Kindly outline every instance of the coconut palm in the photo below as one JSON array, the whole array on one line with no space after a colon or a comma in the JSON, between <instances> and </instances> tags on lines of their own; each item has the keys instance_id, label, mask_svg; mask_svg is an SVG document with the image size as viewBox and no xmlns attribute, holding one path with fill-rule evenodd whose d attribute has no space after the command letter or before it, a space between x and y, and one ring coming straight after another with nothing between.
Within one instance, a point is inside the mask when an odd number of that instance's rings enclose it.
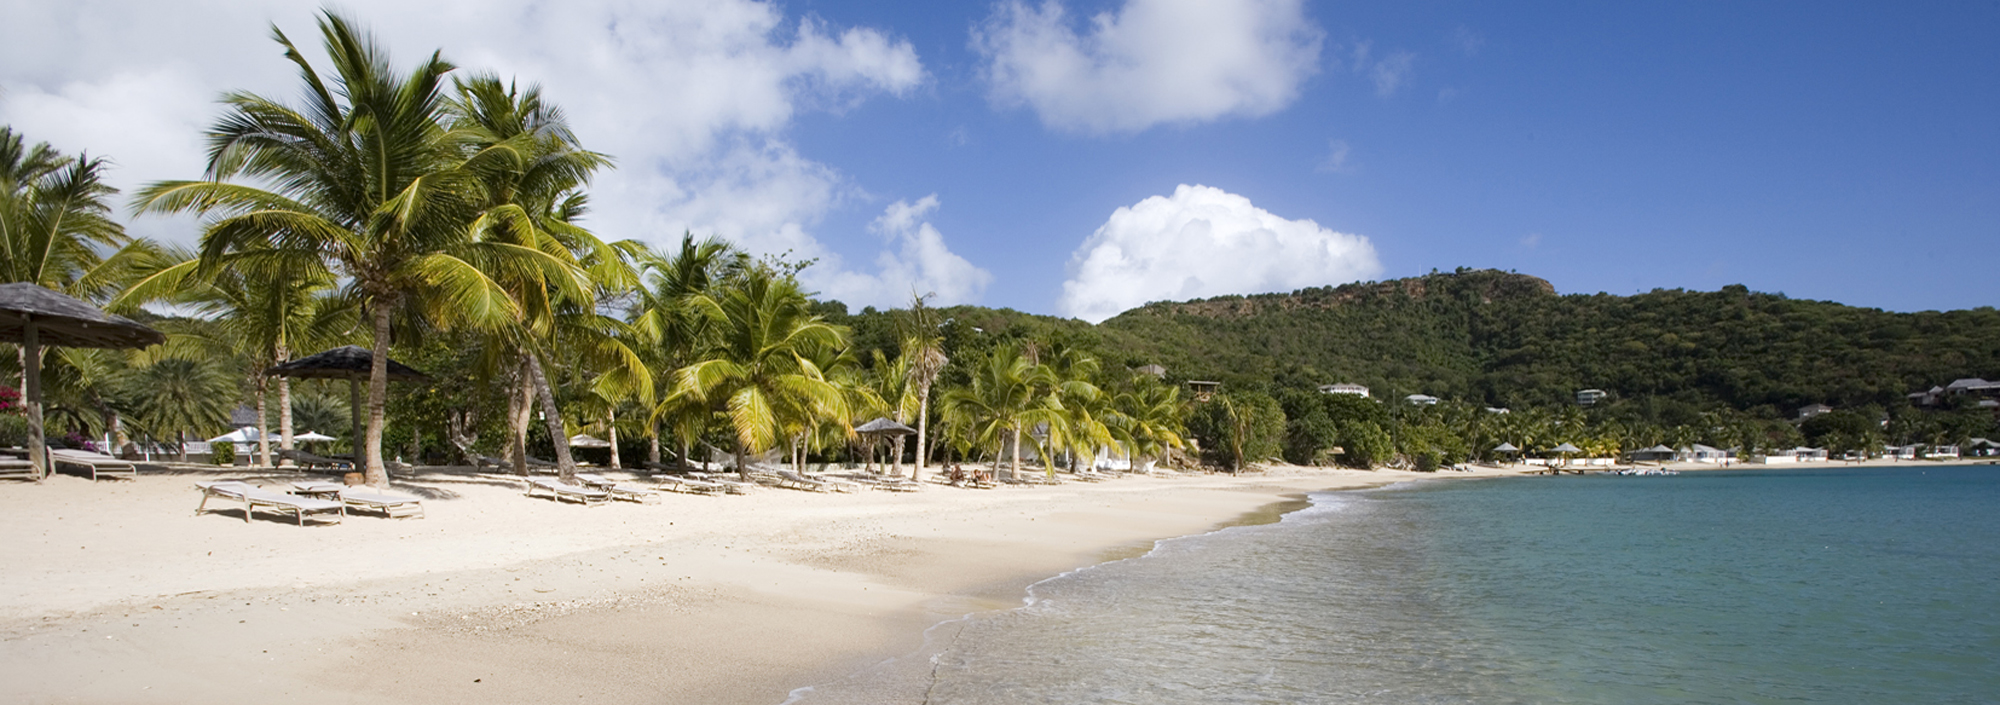
<instances>
[{"instance_id":1,"label":"coconut palm","mask_svg":"<svg viewBox=\"0 0 2000 705\"><path fill-rule=\"evenodd\" d=\"M294 349L312 350L339 344L342 332L353 328L355 311L349 300L331 296L335 283L309 262L286 263L277 257L227 269L203 270L199 256L185 250L171 247L162 253L173 264L142 274L109 304L114 310L135 308L146 302L169 302L213 323L202 338L219 352L225 351L244 360L258 418L260 465L273 465L266 409L270 378L263 371L288 360ZM279 377L278 382L280 449L290 450L294 447L289 378Z\"/></svg>"},{"instance_id":2,"label":"coconut palm","mask_svg":"<svg viewBox=\"0 0 2000 705\"><path fill-rule=\"evenodd\" d=\"M514 351L521 365L518 380L530 386L541 405L555 452L559 476L566 480L574 475L575 465L544 360L555 362L558 348L596 364L605 374L597 376L593 390L611 406L633 395L651 396L651 376L622 338L630 338L622 323L596 313L597 299L637 287L637 273L628 263L628 252L607 244L576 223L586 212L583 188L596 170L610 165L609 157L582 149L558 107L543 99L537 86L521 90L489 74L455 82L456 96L448 105L453 132L471 151L464 168L478 176L484 201L472 230L484 240L534 249L580 273L521 266L494 275L523 310L521 319L492 331L498 348ZM513 429L516 471L525 474L525 424Z\"/></svg>"},{"instance_id":3,"label":"coconut palm","mask_svg":"<svg viewBox=\"0 0 2000 705\"><path fill-rule=\"evenodd\" d=\"M673 376L711 343L713 330L709 318L700 314L693 305L696 297L715 293L718 283L741 275L749 265L749 257L724 241L713 238L698 241L688 232L672 254L647 253L639 259L643 280L630 324L645 343L641 349L652 369L662 376L659 387L673 388ZM657 400L647 417L650 461L659 463L658 428L663 423L671 427L680 446L677 462L684 465L712 415L705 402L691 397L668 394Z\"/></svg>"},{"instance_id":4,"label":"coconut palm","mask_svg":"<svg viewBox=\"0 0 2000 705\"><path fill-rule=\"evenodd\" d=\"M1010 478L1019 479L1021 436L1036 424L1048 422L1052 426L1061 422L1059 402L1047 391L1058 382L1049 368L1036 362L1014 344L1004 344L995 348L972 368L970 385L948 391L944 398L945 414L966 431L976 446L995 447L1005 442L1010 445Z\"/></svg>"},{"instance_id":5,"label":"coconut palm","mask_svg":"<svg viewBox=\"0 0 2000 705\"><path fill-rule=\"evenodd\" d=\"M1152 375L1140 374L1133 378L1130 388L1117 394L1111 403L1116 413L1109 425L1119 444L1123 446L1135 469L1150 470L1149 465L1170 449L1185 448L1183 419L1184 411L1178 387L1165 384Z\"/></svg>"},{"instance_id":6,"label":"coconut palm","mask_svg":"<svg viewBox=\"0 0 2000 705\"><path fill-rule=\"evenodd\" d=\"M695 296L690 305L715 328L714 341L701 358L676 372L674 395L699 402L724 415L736 437L735 450L737 469L748 480L747 456L771 449L784 434L787 424L815 416L845 420L850 417L844 392L814 360L824 352L845 346L846 332L810 313L807 298L792 277L777 275L765 266L754 266L714 293Z\"/></svg>"},{"instance_id":7,"label":"coconut palm","mask_svg":"<svg viewBox=\"0 0 2000 705\"><path fill-rule=\"evenodd\" d=\"M28 148L22 136L5 126L0 126L0 282L30 282L94 301L116 290L131 263L152 253L152 243L128 237L119 223L112 220L109 200L117 191L102 180L107 163L101 158L65 156L43 142Z\"/></svg>"},{"instance_id":8,"label":"coconut palm","mask_svg":"<svg viewBox=\"0 0 2000 705\"><path fill-rule=\"evenodd\" d=\"M926 304L926 296L913 296L909 314L901 320L904 324L899 336L901 356L905 362L906 386L917 398L915 462L911 478L920 481L927 461L928 450L927 446L930 398L933 386L949 362L943 346L943 340L935 314ZM901 458L901 437L896 442L897 459Z\"/></svg>"},{"instance_id":9,"label":"coconut palm","mask_svg":"<svg viewBox=\"0 0 2000 705\"><path fill-rule=\"evenodd\" d=\"M368 424L363 435L367 482L380 487L388 483L381 452L392 317L404 309L438 325L493 329L520 321L521 306L491 273L538 271L551 280L574 278L573 265L521 232L469 227L487 203L479 171L467 167L466 147L446 130L443 76L455 68L435 53L405 76L392 75L387 54L343 17L327 11L318 23L334 72L330 84L279 29L272 34L301 73L307 100L302 108L243 91L224 95L227 112L210 130L207 179L154 183L142 192L138 205L147 212L196 212L211 219L201 238L202 269L215 270L273 262L302 262L343 283L343 294L357 301L371 321L373 363L368 384ZM230 182L241 177L270 188Z\"/></svg>"}]
</instances>

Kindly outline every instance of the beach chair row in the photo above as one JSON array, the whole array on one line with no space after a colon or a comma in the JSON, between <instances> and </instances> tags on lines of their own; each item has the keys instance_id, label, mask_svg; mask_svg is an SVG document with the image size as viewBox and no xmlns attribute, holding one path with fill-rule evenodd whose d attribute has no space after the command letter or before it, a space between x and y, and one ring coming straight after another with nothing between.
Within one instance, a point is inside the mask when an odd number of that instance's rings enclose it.
<instances>
[{"instance_id":1,"label":"beach chair row","mask_svg":"<svg viewBox=\"0 0 2000 705\"><path fill-rule=\"evenodd\" d=\"M195 512L197 516L206 511L211 500L241 503L246 524L254 511L269 511L291 515L299 525L303 526L308 515L332 515L335 523L345 520L349 508L377 511L391 518L422 518L424 514L421 500L376 492L364 487L347 487L336 483L297 481L285 483L283 491L270 489L244 480L222 480L194 483L202 492L202 499Z\"/></svg>"}]
</instances>

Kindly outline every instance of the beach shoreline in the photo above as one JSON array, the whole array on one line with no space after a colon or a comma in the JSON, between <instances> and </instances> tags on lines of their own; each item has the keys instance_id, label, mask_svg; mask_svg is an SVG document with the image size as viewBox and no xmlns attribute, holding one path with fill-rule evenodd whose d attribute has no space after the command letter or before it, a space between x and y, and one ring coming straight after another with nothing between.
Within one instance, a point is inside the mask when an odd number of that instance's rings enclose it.
<instances>
[{"instance_id":1,"label":"beach shoreline","mask_svg":"<svg viewBox=\"0 0 2000 705\"><path fill-rule=\"evenodd\" d=\"M194 482L226 475L193 469L143 473L137 480L99 482L64 475L0 491L0 529L16 539L0 545L0 588L13 597L0 607L0 695L13 702L236 702L278 695L297 702L650 702L781 703L795 688L836 679L921 645L925 629L964 614L1019 606L1027 585L1074 569L1143 553L1158 540L1275 518L1275 508L1313 491L1360 488L1426 478L1510 475L1512 470L1433 474L1279 466L1261 474L1123 478L1100 483L986 490L931 486L918 493L823 494L767 489L744 498L666 494L653 504L585 508L523 498L516 479L465 472L430 472L399 480L395 489L427 497L427 519L397 520L355 513L339 525L302 527L262 512L246 523L235 508L196 515Z\"/></svg>"}]
</instances>

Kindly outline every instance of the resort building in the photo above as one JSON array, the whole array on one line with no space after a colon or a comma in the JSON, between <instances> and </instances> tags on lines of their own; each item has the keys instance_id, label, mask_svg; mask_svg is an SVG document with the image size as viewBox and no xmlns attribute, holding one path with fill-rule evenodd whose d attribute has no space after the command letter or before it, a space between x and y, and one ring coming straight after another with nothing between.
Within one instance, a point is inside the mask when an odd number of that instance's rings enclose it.
<instances>
[{"instance_id":1,"label":"resort building","mask_svg":"<svg viewBox=\"0 0 2000 705\"><path fill-rule=\"evenodd\" d=\"M1134 372L1153 376L1157 378L1164 378L1166 374L1166 368L1156 364L1149 364L1135 369Z\"/></svg>"},{"instance_id":2,"label":"resort building","mask_svg":"<svg viewBox=\"0 0 2000 705\"><path fill-rule=\"evenodd\" d=\"M1798 419L1802 420L1829 413L1835 409L1827 404L1811 404L1798 409Z\"/></svg>"},{"instance_id":3,"label":"resort building","mask_svg":"<svg viewBox=\"0 0 2000 705\"><path fill-rule=\"evenodd\" d=\"M1404 401L1413 405L1435 405L1441 400L1437 397L1423 394L1412 394L1405 397Z\"/></svg>"},{"instance_id":4,"label":"resort building","mask_svg":"<svg viewBox=\"0 0 2000 705\"><path fill-rule=\"evenodd\" d=\"M1829 459L1828 452L1824 449L1798 447L1761 456L1757 461L1766 464L1791 464L1815 462L1825 462Z\"/></svg>"},{"instance_id":5,"label":"resort building","mask_svg":"<svg viewBox=\"0 0 2000 705\"><path fill-rule=\"evenodd\" d=\"M1606 399L1610 395L1602 389L1584 389L1575 393L1576 401L1579 405L1588 406L1592 406Z\"/></svg>"},{"instance_id":6,"label":"resort building","mask_svg":"<svg viewBox=\"0 0 2000 705\"><path fill-rule=\"evenodd\" d=\"M1978 406L1985 408L2000 407L2000 382L1988 381L1982 378L1960 378L1944 386L1934 386L1928 390L1913 393L1906 395L1914 404L1921 406L1935 406L1943 403L1948 397L1970 395L1983 398ZM1988 405L1988 401L1995 402Z\"/></svg>"},{"instance_id":7,"label":"resort building","mask_svg":"<svg viewBox=\"0 0 2000 705\"><path fill-rule=\"evenodd\" d=\"M1222 383L1215 381L1189 380L1186 385L1197 401L1202 402L1209 401L1215 393L1219 391Z\"/></svg>"},{"instance_id":8,"label":"resort building","mask_svg":"<svg viewBox=\"0 0 2000 705\"><path fill-rule=\"evenodd\" d=\"M1716 463L1728 460L1734 456L1733 452L1697 443L1678 449L1675 460L1703 463Z\"/></svg>"},{"instance_id":9,"label":"resort building","mask_svg":"<svg viewBox=\"0 0 2000 705\"><path fill-rule=\"evenodd\" d=\"M1351 383L1337 383L1335 384L1320 385L1318 388L1321 393L1332 394L1348 394L1366 398L1371 396L1369 388L1362 385Z\"/></svg>"}]
</instances>

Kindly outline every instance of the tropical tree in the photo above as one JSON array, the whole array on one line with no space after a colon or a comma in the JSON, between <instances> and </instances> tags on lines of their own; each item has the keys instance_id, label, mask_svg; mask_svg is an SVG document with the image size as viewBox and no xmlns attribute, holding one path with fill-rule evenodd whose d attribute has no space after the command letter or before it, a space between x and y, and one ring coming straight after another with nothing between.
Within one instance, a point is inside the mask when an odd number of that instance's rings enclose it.
<instances>
[{"instance_id":1,"label":"tropical tree","mask_svg":"<svg viewBox=\"0 0 2000 705\"><path fill-rule=\"evenodd\" d=\"M714 293L695 296L690 305L715 328L712 344L694 362L678 370L673 394L723 414L735 436L736 469L748 480L747 456L771 449L784 434L787 424L811 416L846 420L850 416L844 393L814 360L821 352L845 346L845 331L810 313L807 298L793 277L778 275L764 264L750 268Z\"/></svg>"},{"instance_id":2,"label":"tropical tree","mask_svg":"<svg viewBox=\"0 0 2000 705\"><path fill-rule=\"evenodd\" d=\"M917 401L915 413L917 430L914 466L912 470L912 480L920 481L927 462L928 446L929 403L933 387L950 360L944 350L944 341L934 311L928 307L925 296L913 295L911 309L901 320L903 324L899 337L901 356L904 361L905 387L915 395ZM901 459L901 437L896 442L896 458Z\"/></svg>"},{"instance_id":3,"label":"tropical tree","mask_svg":"<svg viewBox=\"0 0 2000 705\"><path fill-rule=\"evenodd\" d=\"M719 282L736 279L748 266L748 257L722 240L711 238L697 241L691 233L685 233L678 249L669 254L648 253L639 261L643 280L631 319L632 328L645 344L639 349L658 376L657 387L671 389L679 369L691 363L712 345L714 329L710 318L701 314L695 304L698 297L714 295ZM683 467L713 414L706 402L691 396L670 394L659 397L647 417L650 462L659 463L659 428L663 423L671 428L680 446L677 461Z\"/></svg>"},{"instance_id":4,"label":"tropical tree","mask_svg":"<svg viewBox=\"0 0 2000 705\"><path fill-rule=\"evenodd\" d=\"M130 371L123 381L133 402L134 419L148 436L157 440L171 439L175 442L179 461L187 462L186 445L188 431L204 434L224 427L235 399L235 384L225 367L210 360L166 357Z\"/></svg>"},{"instance_id":5,"label":"tropical tree","mask_svg":"<svg viewBox=\"0 0 2000 705\"><path fill-rule=\"evenodd\" d=\"M1109 426L1119 444L1123 447L1135 471L1148 472L1152 464L1168 451L1185 447L1183 417L1185 410L1179 395L1179 388L1162 382L1154 376L1142 373L1134 376L1128 388L1115 395L1112 402L1115 414Z\"/></svg>"},{"instance_id":6,"label":"tropical tree","mask_svg":"<svg viewBox=\"0 0 2000 705\"><path fill-rule=\"evenodd\" d=\"M245 376L253 391L260 438L261 465L272 466L266 399L271 379L263 371L289 359L294 349L310 350L333 345L353 326L355 312L349 300L331 296L335 283L310 262L286 262L276 257L226 269L202 269L200 257L189 251L171 247L161 254L173 264L149 272L141 271L134 282L112 301L109 308L129 310L151 301L171 303L210 323L196 337L213 350L226 352L246 362ZM277 379L281 450L294 448L289 378Z\"/></svg>"},{"instance_id":7,"label":"tropical tree","mask_svg":"<svg viewBox=\"0 0 2000 705\"><path fill-rule=\"evenodd\" d=\"M277 27L272 34L301 73L307 104L298 108L248 92L225 94L226 114L209 130L209 161L205 180L157 182L143 190L138 205L146 212L195 212L211 218L200 240L201 268L211 271L271 262L304 263L343 283L342 294L356 301L369 318L373 358L368 387L368 423L363 435L366 481L379 487L388 484L381 450L392 319L401 309L439 325L489 329L517 323L522 309L493 273L541 272L551 280L577 279L574 265L513 229L470 227L487 203L479 170L467 166L465 145L446 130L443 77L455 67L434 53L405 76L392 74L387 54L343 16L327 11L317 22L335 73L329 83ZM230 182L241 177L269 188ZM481 240L477 234L514 235Z\"/></svg>"},{"instance_id":8,"label":"tropical tree","mask_svg":"<svg viewBox=\"0 0 2000 705\"><path fill-rule=\"evenodd\" d=\"M66 156L42 142L28 148L23 137L6 126L0 126L0 282L29 282L93 301L117 290L130 265L154 251L151 242L131 239L111 216L109 201L117 191L102 180L107 163L101 158Z\"/></svg>"},{"instance_id":9,"label":"tropical tree","mask_svg":"<svg viewBox=\"0 0 2000 705\"><path fill-rule=\"evenodd\" d=\"M1048 391L1057 381L1053 372L1024 353L1019 346L1008 343L997 346L972 368L968 386L948 390L944 398L945 414L956 425L963 428L972 445L992 448L1006 443L1010 460L1009 477L1020 478L1020 454L1021 436L1038 423L1060 424L1060 403Z\"/></svg>"}]
</instances>

